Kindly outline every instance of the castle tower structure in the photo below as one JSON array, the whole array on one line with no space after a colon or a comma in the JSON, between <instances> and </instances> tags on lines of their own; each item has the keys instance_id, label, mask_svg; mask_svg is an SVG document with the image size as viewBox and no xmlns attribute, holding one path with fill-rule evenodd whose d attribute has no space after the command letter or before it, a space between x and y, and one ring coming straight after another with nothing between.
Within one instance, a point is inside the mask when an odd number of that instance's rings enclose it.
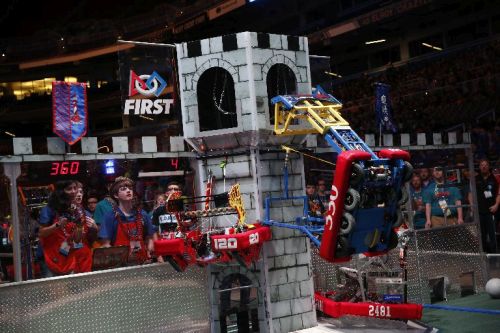
<instances>
[{"instance_id":1,"label":"castle tower structure","mask_svg":"<svg viewBox=\"0 0 500 333\"><path fill-rule=\"evenodd\" d=\"M246 222L250 224L263 220L265 213L265 198L283 195L286 182L290 197L305 195L304 161L302 155L292 154L286 158L288 177L288 182L284 181L283 172L285 154L281 149L282 144L298 145L304 141L304 136L295 135L282 137L274 135L274 111L270 103L272 97L282 94L311 94L311 84L307 38L252 32L242 32L234 34L178 44L177 49L179 81L184 139L201 155L196 166L198 195L204 195L204 184L210 171L215 177L213 193L226 192L231 184L239 183L246 214ZM264 244L260 258L249 267L242 267L237 263L208 265L209 277L212 332L219 332L227 322L227 306L232 296L228 292L238 292L240 303L241 308L250 311L243 316L252 328L262 332L286 332L316 326L311 259L309 240L298 232L273 228L273 239ZM303 214L303 203L298 200L288 200L275 205L270 209L272 220L291 222ZM214 217L209 224L224 228L235 222L230 216Z\"/></svg>"},{"instance_id":2,"label":"castle tower structure","mask_svg":"<svg viewBox=\"0 0 500 333\"><path fill-rule=\"evenodd\" d=\"M198 151L229 149L244 147L261 147L291 141L299 143L299 137L278 138L272 135L274 114L274 110L270 108L270 99L279 94L311 94L311 84L307 38L301 37L249 32L243 32L234 34L177 44L180 95L182 107L182 120L185 139Z\"/></svg>"}]
</instances>

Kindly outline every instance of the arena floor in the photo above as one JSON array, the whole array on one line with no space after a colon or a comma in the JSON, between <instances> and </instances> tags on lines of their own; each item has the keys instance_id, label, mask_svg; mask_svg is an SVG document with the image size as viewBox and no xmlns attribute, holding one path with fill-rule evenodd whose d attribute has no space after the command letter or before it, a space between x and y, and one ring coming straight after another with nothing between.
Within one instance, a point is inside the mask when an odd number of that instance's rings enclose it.
<instances>
[{"instance_id":1,"label":"arena floor","mask_svg":"<svg viewBox=\"0 0 500 333\"><path fill-rule=\"evenodd\" d=\"M424 313L422 321L431 326L438 328L440 332L475 333L480 332L496 332L500 331L500 315L496 315L456 311L452 311L432 309L424 309ZM493 299L486 294L482 293L452 300L453 301L437 303L436 304L470 308L479 309L500 310L500 299Z\"/></svg>"},{"instance_id":2,"label":"arena floor","mask_svg":"<svg viewBox=\"0 0 500 333\"><path fill-rule=\"evenodd\" d=\"M432 309L424 309L424 313L421 322L412 322L392 321L379 319L360 317L345 317L338 319L323 317L318 317L318 326L308 329L296 331L302 333L368 333L389 332L393 333L400 332L421 332L466 333L489 332L498 332L500 329L500 315L495 315L469 312ZM493 299L484 293L465 297L446 302L436 303L436 305L444 305L467 308L495 310L500 310L500 299Z\"/></svg>"},{"instance_id":3,"label":"arena floor","mask_svg":"<svg viewBox=\"0 0 500 333\"><path fill-rule=\"evenodd\" d=\"M437 332L431 328L412 322L394 321L381 319L352 316L347 316L338 319L323 317L318 317L318 326L294 332L297 333L378 333L385 332L392 333L413 332L417 333L424 332Z\"/></svg>"}]
</instances>

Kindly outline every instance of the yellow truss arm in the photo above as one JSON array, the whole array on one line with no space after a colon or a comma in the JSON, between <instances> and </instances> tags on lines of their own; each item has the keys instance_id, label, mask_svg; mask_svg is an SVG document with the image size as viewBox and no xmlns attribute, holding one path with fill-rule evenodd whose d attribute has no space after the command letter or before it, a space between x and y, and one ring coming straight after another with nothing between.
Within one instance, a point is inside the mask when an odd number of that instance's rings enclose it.
<instances>
[{"instance_id":1,"label":"yellow truss arm","mask_svg":"<svg viewBox=\"0 0 500 333\"><path fill-rule=\"evenodd\" d=\"M348 126L349 124L340 114L341 104L323 104L323 102L319 100L304 100L301 105L297 105L290 110L285 110L281 103L275 103L275 117L274 132L278 135L297 135L315 133L325 134L330 127L337 126ZM308 121L313 128L294 128L292 122L297 119L304 119Z\"/></svg>"}]
</instances>

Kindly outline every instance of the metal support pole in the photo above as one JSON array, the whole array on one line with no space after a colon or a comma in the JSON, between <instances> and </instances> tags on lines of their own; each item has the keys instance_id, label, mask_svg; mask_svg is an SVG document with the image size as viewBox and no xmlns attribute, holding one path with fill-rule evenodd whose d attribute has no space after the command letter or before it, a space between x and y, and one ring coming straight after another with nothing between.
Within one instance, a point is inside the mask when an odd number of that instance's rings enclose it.
<instances>
[{"instance_id":1,"label":"metal support pole","mask_svg":"<svg viewBox=\"0 0 500 333\"><path fill-rule=\"evenodd\" d=\"M134 41L122 40L120 39L116 41L119 43L126 43L138 45L151 46L155 46L166 47L175 48L175 44L157 43L146 42Z\"/></svg>"},{"instance_id":2,"label":"metal support pole","mask_svg":"<svg viewBox=\"0 0 500 333\"><path fill-rule=\"evenodd\" d=\"M481 231L479 219L478 203L477 199L476 186L475 176L474 163L473 153L471 148L467 148L465 151L467 158L468 162L468 166L470 177L469 176L470 185L470 189L472 196L472 200L471 207L473 214L473 222L477 225L478 229L479 241L479 246L480 252L484 252L483 247L481 240Z\"/></svg>"},{"instance_id":3,"label":"metal support pole","mask_svg":"<svg viewBox=\"0 0 500 333\"><path fill-rule=\"evenodd\" d=\"M20 223L18 207L17 179L21 173L20 163L19 162L15 163L4 163L4 172L6 177L9 178L10 185L11 211L13 231L14 236L13 239L13 261L14 269L15 273L14 278L16 282L22 281L21 251L20 236Z\"/></svg>"},{"instance_id":4,"label":"metal support pole","mask_svg":"<svg viewBox=\"0 0 500 333\"><path fill-rule=\"evenodd\" d=\"M283 170L284 174L283 176L284 184L284 192L283 194L284 198L288 199L289 198L288 189L288 163L289 153L286 149L285 158Z\"/></svg>"},{"instance_id":5,"label":"metal support pole","mask_svg":"<svg viewBox=\"0 0 500 333\"><path fill-rule=\"evenodd\" d=\"M484 254L484 250L483 248L481 230L479 218L478 202L476 190L476 186L474 164L474 159L472 149L470 145L465 151L468 161L468 165L470 177L469 176L470 184L470 189L472 196L472 200L471 207L473 214L473 221L476 226L477 230L479 249L480 253ZM485 280L488 275L488 265L486 256L483 256L481 261L482 275Z\"/></svg>"},{"instance_id":6,"label":"metal support pole","mask_svg":"<svg viewBox=\"0 0 500 333\"><path fill-rule=\"evenodd\" d=\"M419 233L417 230L413 230L412 233L412 238L414 239L415 249L415 253L417 266L416 268L417 272L417 276L419 289L420 303L424 303L425 296L424 293L424 289L425 291L427 287L428 286L424 285L422 274L422 270L424 269L423 264L421 261L418 241L418 237Z\"/></svg>"},{"instance_id":7,"label":"metal support pole","mask_svg":"<svg viewBox=\"0 0 500 333\"><path fill-rule=\"evenodd\" d=\"M411 230L415 230L414 223L414 216L416 212L417 211L414 211L412 206L413 200L410 189L410 182L407 182L401 190L406 191L408 195L408 199L406 203L405 204L405 208L407 212L409 227Z\"/></svg>"},{"instance_id":8,"label":"metal support pole","mask_svg":"<svg viewBox=\"0 0 500 333\"><path fill-rule=\"evenodd\" d=\"M259 150L255 149L250 149L250 159L252 176L253 180L254 190L254 198L256 210L255 215L258 221L263 219L265 211L262 206L263 200L261 200L262 192L260 187L261 181L261 169L262 171L261 156Z\"/></svg>"}]
</instances>

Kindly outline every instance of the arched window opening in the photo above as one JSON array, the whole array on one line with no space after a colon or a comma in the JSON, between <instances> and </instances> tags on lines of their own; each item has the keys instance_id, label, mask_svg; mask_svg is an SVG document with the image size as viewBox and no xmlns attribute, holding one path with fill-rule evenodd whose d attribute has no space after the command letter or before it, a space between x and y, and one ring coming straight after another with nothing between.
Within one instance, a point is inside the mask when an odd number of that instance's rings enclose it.
<instances>
[{"instance_id":1,"label":"arched window opening","mask_svg":"<svg viewBox=\"0 0 500 333\"><path fill-rule=\"evenodd\" d=\"M292 95L297 93L297 82L296 77L292 69L286 65L282 64L274 64L269 70L266 81L268 98L270 122L274 125L274 107L271 102L272 98L278 95Z\"/></svg>"},{"instance_id":2,"label":"arched window opening","mask_svg":"<svg viewBox=\"0 0 500 333\"><path fill-rule=\"evenodd\" d=\"M225 277L220 285L220 307L219 311L220 329L220 333L225 333L229 332L228 328L238 327L238 332L259 332L258 304L257 287L252 285L252 282L246 275L234 273Z\"/></svg>"},{"instance_id":3,"label":"arched window opening","mask_svg":"<svg viewBox=\"0 0 500 333\"><path fill-rule=\"evenodd\" d=\"M198 107L200 131L206 131L237 127L237 121L234 82L230 73L226 70L219 67L215 67L207 70L200 76L197 87Z\"/></svg>"}]
</instances>

